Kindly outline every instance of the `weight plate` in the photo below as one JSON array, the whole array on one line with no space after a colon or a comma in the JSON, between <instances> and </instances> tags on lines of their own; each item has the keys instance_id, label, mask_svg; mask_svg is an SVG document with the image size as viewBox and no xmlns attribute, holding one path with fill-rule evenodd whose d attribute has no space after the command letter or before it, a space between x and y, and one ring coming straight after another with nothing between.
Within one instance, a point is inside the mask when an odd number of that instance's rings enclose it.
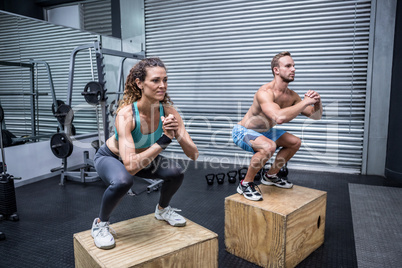
<instances>
[{"instance_id":1,"label":"weight plate","mask_svg":"<svg viewBox=\"0 0 402 268\"><path fill-rule=\"evenodd\" d=\"M74 136L76 135L76 129L74 125L72 123L71 126L71 135Z\"/></svg>"},{"instance_id":2,"label":"weight plate","mask_svg":"<svg viewBox=\"0 0 402 268\"><path fill-rule=\"evenodd\" d=\"M74 114L72 109L69 105L65 104L60 104L55 114L54 115L60 123L61 124L64 126L64 125L71 124L74 118Z\"/></svg>"},{"instance_id":3,"label":"weight plate","mask_svg":"<svg viewBox=\"0 0 402 268\"><path fill-rule=\"evenodd\" d=\"M56 100L57 104L58 107L63 104L65 104L64 101L60 100ZM52 110L53 115L55 115L56 111L54 103L52 103L52 108L51 106Z\"/></svg>"},{"instance_id":4,"label":"weight plate","mask_svg":"<svg viewBox=\"0 0 402 268\"><path fill-rule=\"evenodd\" d=\"M73 151L73 145L72 143L65 133L56 133L51 137L50 144L51 150L56 157L61 158L65 158L71 155Z\"/></svg>"},{"instance_id":5,"label":"weight plate","mask_svg":"<svg viewBox=\"0 0 402 268\"><path fill-rule=\"evenodd\" d=\"M70 136L75 136L76 134L76 129L74 125L72 123L71 125L67 125L63 126L62 131L63 129L64 133L69 133ZM57 132L61 131L60 130L58 127Z\"/></svg>"},{"instance_id":6,"label":"weight plate","mask_svg":"<svg viewBox=\"0 0 402 268\"><path fill-rule=\"evenodd\" d=\"M83 92L81 93L84 97L88 104L95 105L99 104L99 102L104 100L104 91L103 87L101 83L94 81L90 81L92 82L88 82L85 87Z\"/></svg>"},{"instance_id":7,"label":"weight plate","mask_svg":"<svg viewBox=\"0 0 402 268\"><path fill-rule=\"evenodd\" d=\"M91 146L97 151L100 147L99 142L99 140L95 140L91 142Z\"/></svg>"},{"instance_id":8,"label":"weight plate","mask_svg":"<svg viewBox=\"0 0 402 268\"><path fill-rule=\"evenodd\" d=\"M13 135L15 137L10 131L3 129L1 130L2 134L2 137L3 147L8 147L12 145L12 139Z\"/></svg>"}]
</instances>

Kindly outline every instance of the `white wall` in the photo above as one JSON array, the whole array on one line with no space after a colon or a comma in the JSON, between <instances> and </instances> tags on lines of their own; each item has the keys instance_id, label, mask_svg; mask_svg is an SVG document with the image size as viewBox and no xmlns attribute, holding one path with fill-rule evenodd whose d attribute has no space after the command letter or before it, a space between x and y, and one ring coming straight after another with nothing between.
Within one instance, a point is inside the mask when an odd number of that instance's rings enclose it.
<instances>
[{"instance_id":1,"label":"white wall","mask_svg":"<svg viewBox=\"0 0 402 268\"><path fill-rule=\"evenodd\" d=\"M73 28L80 29L82 28L82 21L80 9L81 5L71 5L73 6L69 6L59 7L55 8L46 10L47 20L52 23L57 25L61 25Z\"/></svg>"},{"instance_id":2,"label":"white wall","mask_svg":"<svg viewBox=\"0 0 402 268\"><path fill-rule=\"evenodd\" d=\"M7 167L7 172L15 177L21 177L21 180L15 180L14 182L16 187L48 178L60 173L61 172L51 173L51 169L61 166L62 160L54 156L50 148L50 141L42 141L44 142L29 143L5 148L5 160ZM90 143L93 140L98 138L96 137L73 141L74 146L73 153L68 159L68 167L73 167L83 163L83 151L88 150L90 159L92 159L95 152Z\"/></svg>"},{"instance_id":3,"label":"white wall","mask_svg":"<svg viewBox=\"0 0 402 268\"><path fill-rule=\"evenodd\" d=\"M144 6L144 0L120 0L121 24L121 32L123 47L123 51L134 52L138 52L145 49L145 29Z\"/></svg>"},{"instance_id":4,"label":"white wall","mask_svg":"<svg viewBox=\"0 0 402 268\"><path fill-rule=\"evenodd\" d=\"M145 29L144 6L144 0L120 0L120 6L122 46L122 50L126 52L137 53L145 50ZM137 61L132 59L127 59L124 64L124 73L126 77L132 67Z\"/></svg>"}]
</instances>

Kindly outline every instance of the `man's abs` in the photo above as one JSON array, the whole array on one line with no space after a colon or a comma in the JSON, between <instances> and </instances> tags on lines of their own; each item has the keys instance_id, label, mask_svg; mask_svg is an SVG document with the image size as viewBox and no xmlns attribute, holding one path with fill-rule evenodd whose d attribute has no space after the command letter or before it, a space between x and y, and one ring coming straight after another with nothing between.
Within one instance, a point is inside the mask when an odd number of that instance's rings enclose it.
<instances>
[{"instance_id":1,"label":"man's abs","mask_svg":"<svg viewBox=\"0 0 402 268\"><path fill-rule=\"evenodd\" d=\"M238 124L250 129L254 130L258 132L265 132L269 130L275 125L274 121L268 118L262 113L258 114L254 114L249 110L243 118Z\"/></svg>"}]
</instances>

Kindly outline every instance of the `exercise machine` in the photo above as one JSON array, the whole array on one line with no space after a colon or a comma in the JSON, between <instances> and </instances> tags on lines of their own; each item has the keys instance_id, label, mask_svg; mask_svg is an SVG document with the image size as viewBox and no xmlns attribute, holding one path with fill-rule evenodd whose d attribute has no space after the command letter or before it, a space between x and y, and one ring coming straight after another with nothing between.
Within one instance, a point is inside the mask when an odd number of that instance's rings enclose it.
<instances>
[{"instance_id":1,"label":"exercise machine","mask_svg":"<svg viewBox=\"0 0 402 268\"><path fill-rule=\"evenodd\" d=\"M7 219L7 220L18 221L19 217L17 214L16 196L15 195L14 179L21 179L7 173L7 167L5 159L5 154L3 144L3 139L1 134L0 136L0 147L2 159L2 162L0 162L0 220ZM2 129L1 124L4 118L4 111L0 104L0 132ZM0 232L0 240L4 240L6 238L4 233Z\"/></svg>"},{"instance_id":2,"label":"exercise machine","mask_svg":"<svg viewBox=\"0 0 402 268\"><path fill-rule=\"evenodd\" d=\"M26 143L32 141L37 141L43 138L48 138L52 135L44 134L40 135L39 124L39 116L37 107L39 102L39 97L49 95L48 92L39 92L35 87L35 78L38 77L36 73L39 65L43 65L46 70L48 80L51 94L55 102L55 94L53 82L50 67L47 62L38 60L30 59L29 63L17 62L0 61L0 65L5 66L15 67L29 69L30 92L4 90L0 91L0 96L11 97L9 96L24 97L29 96L30 108L31 132L21 137L17 137L9 130L7 130L4 119L2 123L3 145L5 147L13 146Z\"/></svg>"}]
</instances>

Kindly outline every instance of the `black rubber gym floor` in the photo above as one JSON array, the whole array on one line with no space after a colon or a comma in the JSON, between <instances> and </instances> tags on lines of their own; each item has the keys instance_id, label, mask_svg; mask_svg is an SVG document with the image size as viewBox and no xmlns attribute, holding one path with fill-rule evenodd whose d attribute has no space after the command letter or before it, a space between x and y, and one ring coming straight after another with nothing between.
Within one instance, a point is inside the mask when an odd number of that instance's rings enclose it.
<instances>
[{"instance_id":1,"label":"black rubber gym floor","mask_svg":"<svg viewBox=\"0 0 402 268\"><path fill-rule=\"evenodd\" d=\"M6 234L6 240L0 242L0 267L74 267L73 234L79 232L90 229L93 220L98 214L100 201L106 186L100 181L84 184L69 181L63 186L59 186L59 176L16 188L16 194L18 213L20 220L16 222L8 221L0 221L0 230ZM378 176L369 176L301 171L289 169L289 180L298 185L325 191L327 192L327 203L325 239L325 243L296 267L357 267L356 255L348 183L372 185L399 186L394 184L390 185L389 180ZM216 180L212 186L206 184L205 175L209 173L226 172L233 169L239 169L239 166L226 165L225 169L217 168L218 164L212 164L200 162L191 162L185 174L185 181L171 202L172 206L182 209L181 215L217 233L219 237L219 267L259 267L253 264L226 252L224 242L224 198L235 193L237 184L229 184L226 176L224 184L218 185ZM110 220L113 223L133 218L154 212L159 196L159 191L149 193L145 192L136 196L126 196L115 210Z\"/></svg>"}]
</instances>

